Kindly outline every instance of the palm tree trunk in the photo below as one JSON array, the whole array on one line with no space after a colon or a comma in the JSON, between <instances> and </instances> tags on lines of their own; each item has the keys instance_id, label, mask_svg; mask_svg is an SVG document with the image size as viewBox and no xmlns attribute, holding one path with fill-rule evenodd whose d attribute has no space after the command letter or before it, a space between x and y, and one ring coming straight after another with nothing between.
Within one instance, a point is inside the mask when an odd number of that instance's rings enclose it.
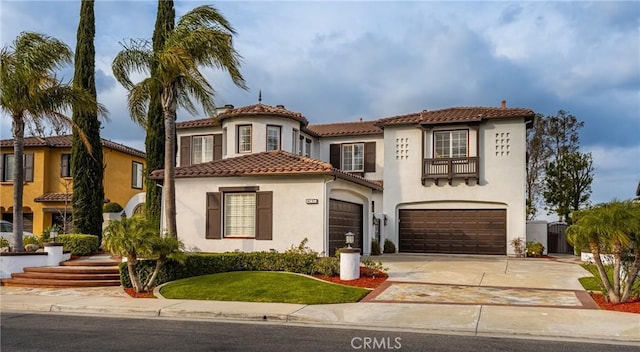
<instances>
[{"instance_id":1,"label":"palm tree trunk","mask_svg":"<svg viewBox=\"0 0 640 352\"><path fill-rule=\"evenodd\" d=\"M157 277L164 261L165 260L163 260L159 258L156 260L156 264L154 270L152 274L144 285L143 289L144 291L148 291L151 287L151 286Z\"/></svg>"},{"instance_id":2,"label":"palm tree trunk","mask_svg":"<svg viewBox=\"0 0 640 352\"><path fill-rule=\"evenodd\" d=\"M602 261L600 257L600 252L599 247L597 243L590 243L590 246L599 275L606 291L610 302L613 303L619 303L620 299L618 292L614 292L603 265Z\"/></svg>"},{"instance_id":3,"label":"palm tree trunk","mask_svg":"<svg viewBox=\"0 0 640 352\"><path fill-rule=\"evenodd\" d=\"M136 270L136 267L137 259L135 255L131 255L127 257L127 266L129 274L130 280L135 291L136 292L141 292L142 286L140 278Z\"/></svg>"},{"instance_id":4,"label":"palm tree trunk","mask_svg":"<svg viewBox=\"0 0 640 352\"><path fill-rule=\"evenodd\" d=\"M623 303L627 302L630 296L632 286L635 281L637 276L640 269L640 249L636 246L634 250L634 260L627 274L625 285L620 302Z\"/></svg>"},{"instance_id":5,"label":"palm tree trunk","mask_svg":"<svg viewBox=\"0 0 640 352\"><path fill-rule=\"evenodd\" d=\"M621 249L619 243L614 243L612 246L612 254L614 258L613 269L613 289L619 297L621 292L620 286L621 286L620 280L621 258Z\"/></svg>"},{"instance_id":6,"label":"palm tree trunk","mask_svg":"<svg viewBox=\"0 0 640 352\"><path fill-rule=\"evenodd\" d=\"M176 212L175 185L175 148L176 144L175 137L175 127L177 104L177 91L175 85L170 84L163 87L162 100L165 128L165 150L163 195L165 208L166 230L169 236L177 237Z\"/></svg>"},{"instance_id":7,"label":"palm tree trunk","mask_svg":"<svg viewBox=\"0 0 640 352\"><path fill-rule=\"evenodd\" d=\"M13 242L11 247L13 251L20 252L24 251L23 244L23 205L24 169L24 130L25 126L24 119L22 115L13 116L14 157L13 182Z\"/></svg>"}]
</instances>

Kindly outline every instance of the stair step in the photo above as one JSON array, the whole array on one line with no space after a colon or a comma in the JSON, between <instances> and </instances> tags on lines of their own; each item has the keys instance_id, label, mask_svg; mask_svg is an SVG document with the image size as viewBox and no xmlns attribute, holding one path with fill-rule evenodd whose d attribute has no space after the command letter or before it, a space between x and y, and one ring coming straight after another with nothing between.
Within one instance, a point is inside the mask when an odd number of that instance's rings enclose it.
<instances>
[{"instance_id":1,"label":"stair step","mask_svg":"<svg viewBox=\"0 0 640 352\"><path fill-rule=\"evenodd\" d=\"M50 273L80 274L119 274L119 267L96 267L88 266L89 267L74 266L66 267L62 266L57 267L27 267L22 270L25 272Z\"/></svg>"},{"instance_id":2,"label":"stair step","mask_svg":"<svg viewBox=\"0 0 640 352\"><path fill-rule=\"evenodd\" d=\"M104 266L118 266L120 263L120 261L111 260L109 261L101 261L81 260L68 260L70 261L65 261L60 264L63 266L91 266L95 267L95 266L99 267Z\"/></svg>"},{"instance_id":3,"label":"stair step","mask_svg":"<svg viewBox=\"0 0 640 352\"><path fill-rule=\"evenodd\" d=\"M44 279L18 278L13 278L11 279L2 279L1 282L3 286L15 286L38 287L90 287L113 286L120 286L120 280L66 280Z\"/></svg>"},{"instance_id":4,"label":"stair step","mask_svg":"<svg viewBox=\"0 0 640 352\"><path fill-rule=\"evenodd\" d=\"M105 273L107 274L97 273L86 274L80 273L64 273L42 272L26 272L22 273L13 273L11 278L20 278L43 279L66 280L119 280L120 278L119 273Z\"/></svg>"}]
</instances>

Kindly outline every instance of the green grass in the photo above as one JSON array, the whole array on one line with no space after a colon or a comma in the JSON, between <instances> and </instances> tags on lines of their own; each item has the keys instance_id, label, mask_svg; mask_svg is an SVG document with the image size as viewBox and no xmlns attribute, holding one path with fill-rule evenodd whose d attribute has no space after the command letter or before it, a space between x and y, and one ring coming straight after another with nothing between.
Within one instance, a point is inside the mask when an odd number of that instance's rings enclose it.
<instances>
[{"instance_id":1,"label":"green grass","mask_svg":"<svg viewBox=\"0 0 640 352\"><path fill-rule=\"evenodd\" d=\"M161 288L160 292L165 298L178 299L212 300L229 301L262 302L271 302L305 304L324 304L357 302L371 291L361 288L349 287L323 282L299 275L281 272L266 272L244 271L242 272L229 272L188 278L171 282Z\"/></svg>"},{"instance_id":2,"label":"green grass","mask_svg":"<svg viewBox=\"0 0 640 352\"><path fill-rule=\"evenodd\" d=\"M585 263L580 265L585 269L590 272L594 276L580 278L579 281L582 285L587 291L602 292L603 288L602 281L598 272L596 265L594 264ZM605 270L609 279L609 282L613 283L613 266L609 265L605 266ZM640 280L637 279L634 284L631 293L640 291Z\"/></svg>"}]
</instances>

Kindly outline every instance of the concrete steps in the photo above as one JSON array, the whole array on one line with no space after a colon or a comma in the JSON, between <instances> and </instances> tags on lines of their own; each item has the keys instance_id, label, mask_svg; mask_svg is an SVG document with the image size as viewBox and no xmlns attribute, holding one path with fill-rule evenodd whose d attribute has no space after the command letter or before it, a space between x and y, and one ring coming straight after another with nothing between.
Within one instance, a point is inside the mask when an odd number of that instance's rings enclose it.
<instances>
[{"instance_id":1,"label":"concrete steps","mask_svg":"<svg viewBox=\"0 0 640 352\"><path fill-rule=\"evenodd\" d=\"M93 257L80 257L82 258L62 262L61 266L53 267L28 267L23 269L24 273L14 273L10 279L2 279L1 284L5 286L40 287L90 287L113 286L120 286L119 261L106 256L97 256Z\"/></svg>"}]
</instances>

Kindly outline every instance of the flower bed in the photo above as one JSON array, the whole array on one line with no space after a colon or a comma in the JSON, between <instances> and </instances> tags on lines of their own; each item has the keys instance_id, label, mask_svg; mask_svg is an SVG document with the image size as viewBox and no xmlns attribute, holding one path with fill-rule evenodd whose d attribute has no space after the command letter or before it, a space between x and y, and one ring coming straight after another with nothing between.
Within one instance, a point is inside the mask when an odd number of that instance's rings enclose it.
<instances>
[{"instance_id":1,"label":"flower bed","mask_svg":"<svg viewBox=\"0 0 640 352\"><path fill-rule=\"evenodd\" d=\"M341 280L339 276L334 276L330 277L321 275L315 275L313 276L324 281L341 284L345 285L372 289L377 287L385 281L387 280L388 276L387 274L383 272L370 269L360 266L360 278L358 279L345 281Z\"/></svg>"},{"instance_id":2,"label":"flower bed","mask_svg":"<svg viewBox=\"0 0 640 352\"><path fill-rule=\"evenodd\" d=\"M640 298L631 299L625 303L615 304L609 303L605 301L605 297L600 294L591 294L591 296L601 309L623 312L640 314Z\"/></svg>"}]
</instances>

